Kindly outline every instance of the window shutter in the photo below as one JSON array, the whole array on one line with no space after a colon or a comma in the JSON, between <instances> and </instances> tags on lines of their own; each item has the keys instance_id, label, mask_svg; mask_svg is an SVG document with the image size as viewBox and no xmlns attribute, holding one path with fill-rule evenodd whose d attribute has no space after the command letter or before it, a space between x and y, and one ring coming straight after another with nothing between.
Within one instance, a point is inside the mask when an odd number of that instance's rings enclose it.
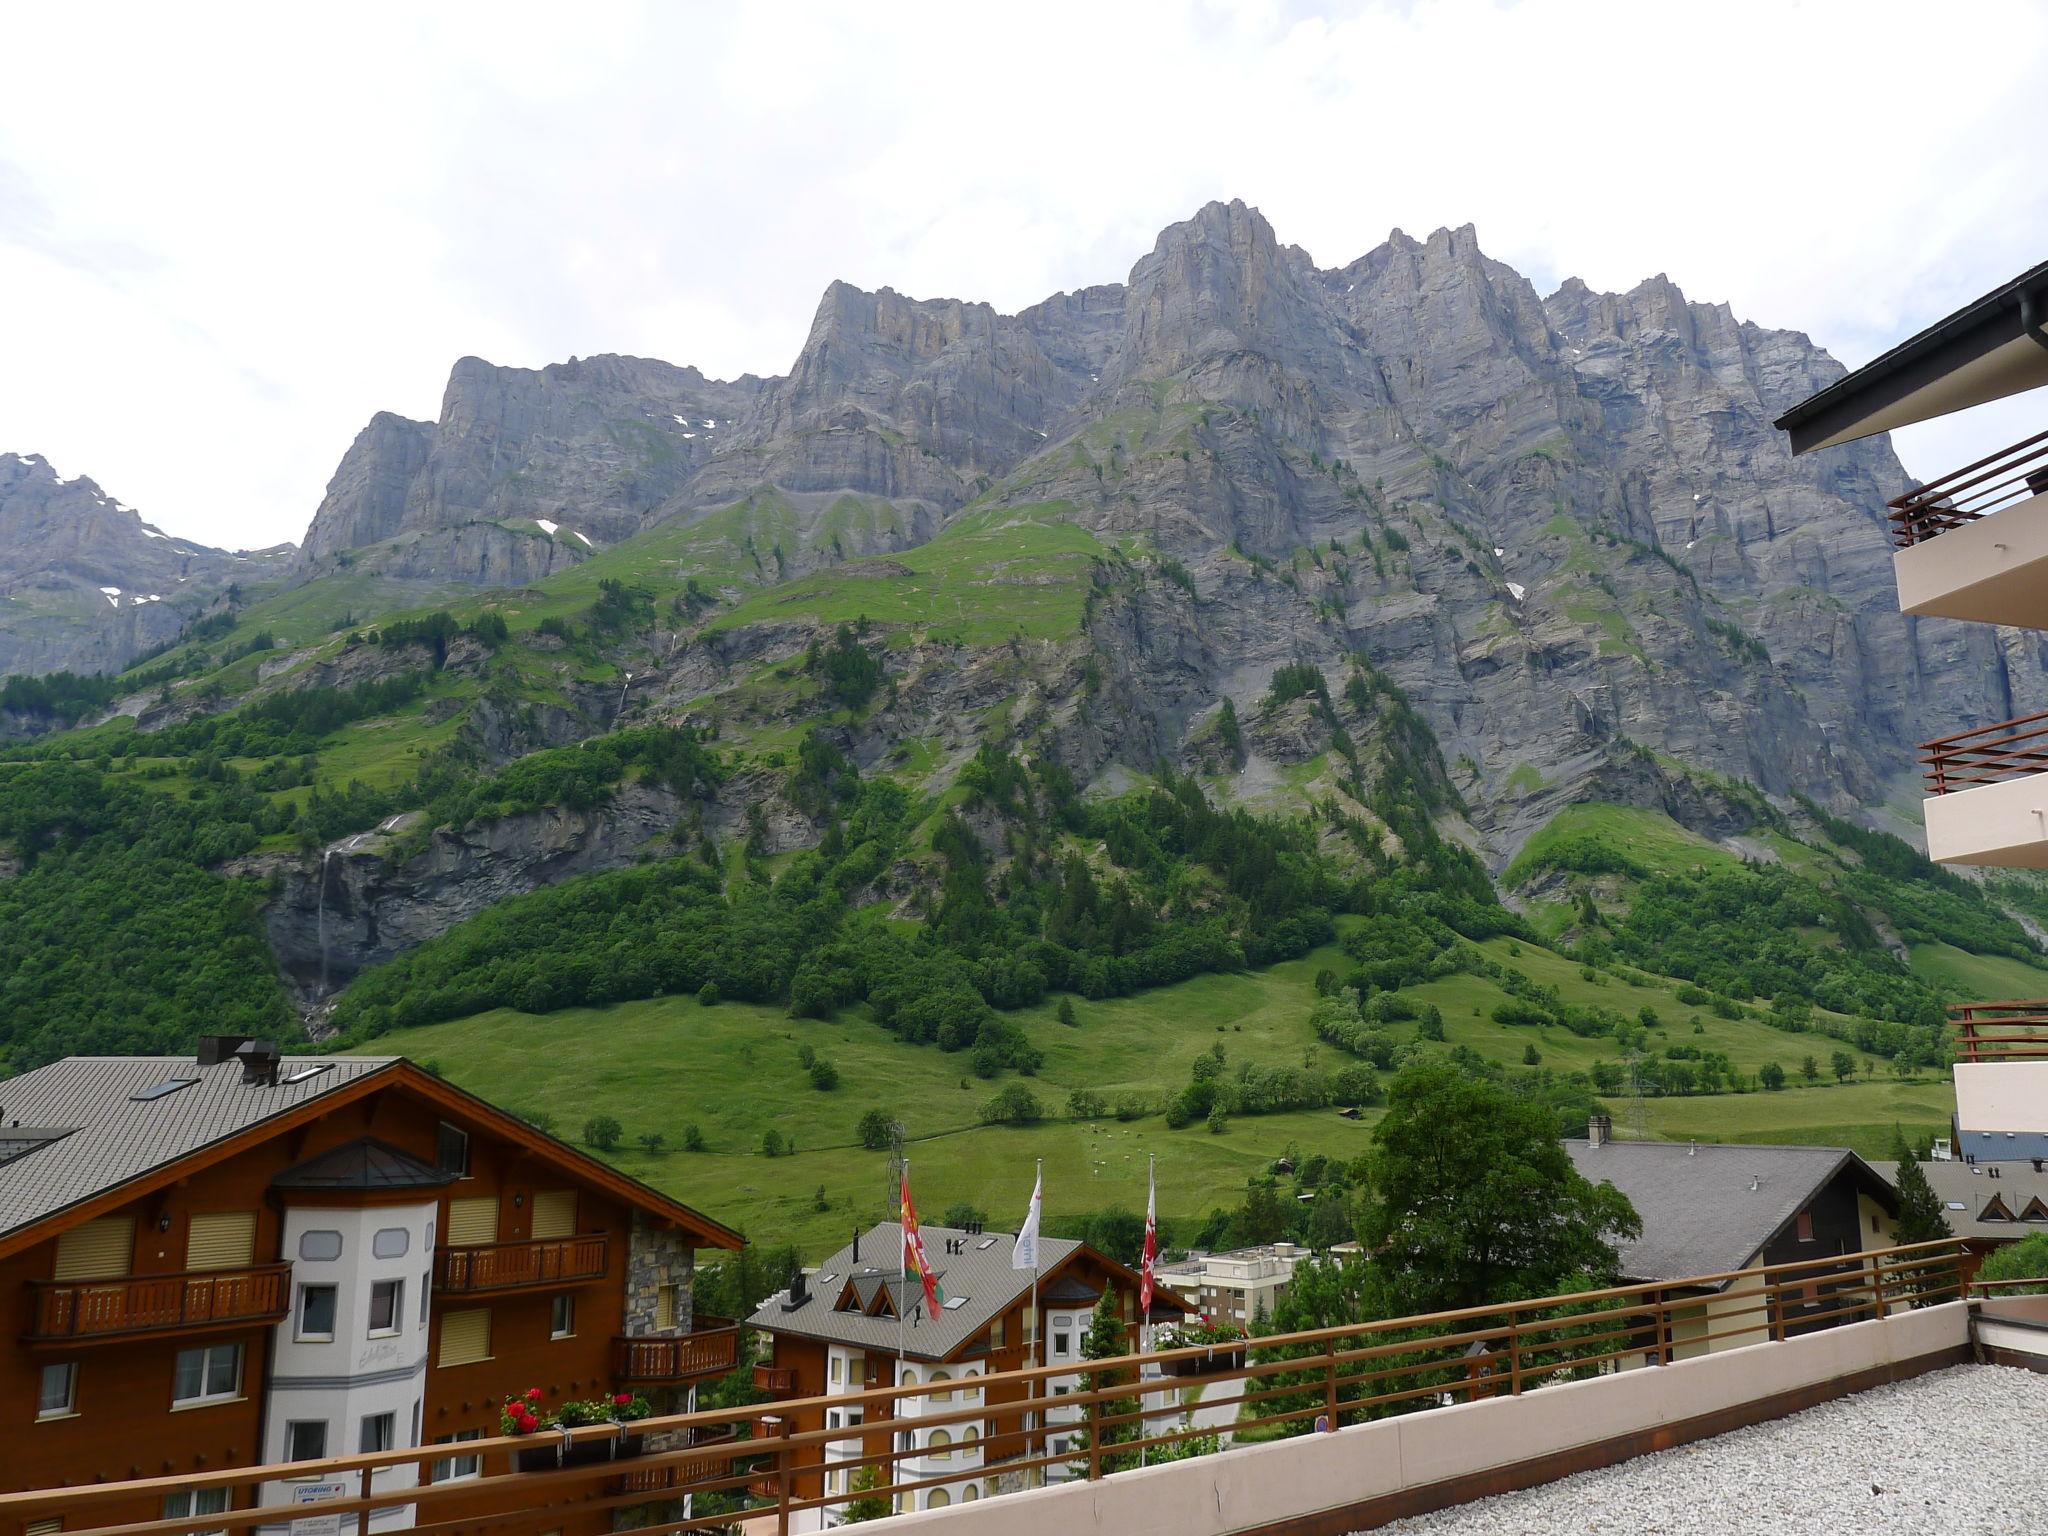
<instances>
[{"instance_id":1,"label":"window shutter","mask_svg":"<svg viewBox=\"0 0 2048 1536\"><path fill-rule=\"evenodd\" d=\"M129 1272L133 1248L133 1217L103 1217L63 1232L58 1239L53 1278L60 1280L78 1280L123 1276Z\"/></svg>"},{"instance_id":2,"label":"window shutter","mask_svg":"<svg viewBox=\"0 0 2048 1536\"><path fill-rule=\"evenodd\" d=\"M446 1236L446 1243L452 1247L466 1247L496 1242L498 1234L498 1199L494 1196L450 1200Z\"/></svg>"},{"instance_id":3,"label":"window shutter","mask_svg":"<svg viewBox=\"0 0 2048 1536\"><path fill-rule=\"evenodd\" d=\"M677 1289L675 1285L666 1283L659 1285L656 1293L655 1326L658 1330L673 1330L678 1326Z\"/></svg>"},{"instance_id":4,"label":"window shutter","mask_svg":"<svg viewBox=\"0 0 2048 1536\"><path fill-rule=\"evenodd\" d=\"M190 1221L186 1267L191 1270L212 1270L250 1267L254 1261L256 1212L196 1213Z\"/></svg>"},{"instance_id":5,"label":"window shutter","mask_svg":"<svg viewBox=\"0 0 2048 1536\"><path fill-rule=\"evenodd\" d=\"M29 1522L24 1527L24 1536L56 1536L63 1530L63 1521L60 1517Z\"/></svg>"},{"instance_id":6,"label":"window shutter","mask_svg":"<svg viewBox=\"0 0 2048 1536\"><path fill-rule=\"evenodd\" d=\"M490 1360L491 1312L487 1307L443 1313L442 1317L438 1361L440 1368Z\"/></svg>"},{"instance_id":7,"label":"window shutter","mask_svg":"<svg viewBox=\"0 0 2048 1536\"><path fill-rule=\"evenodd\" d=\"M575 1235L576 1211L576 1192L572 1189L538 1190L533 1197L531 1237L536 1240L569 1238Z\"/></svg>"}]
</instances>

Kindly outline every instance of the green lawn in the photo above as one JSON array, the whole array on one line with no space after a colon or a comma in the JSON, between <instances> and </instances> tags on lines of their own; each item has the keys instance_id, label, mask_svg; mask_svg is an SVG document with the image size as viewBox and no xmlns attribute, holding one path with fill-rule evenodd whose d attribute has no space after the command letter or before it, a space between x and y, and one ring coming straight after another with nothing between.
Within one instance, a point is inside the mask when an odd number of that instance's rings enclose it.
<instances>
[{"instance_id":1,"label":"green lawn","mask_svg":"<svg viewBox=\"0 0 2048 1536\"><path fill-rule=\"evenodd\" d=\"M1910 963L1914 971L1930 981L1953 992L1958 1001L1988 1001L2048 998L2048 971L2007 956L1976 955L1944 943L1921 943L1910 947Z\"/></svg>"}]
</instances>

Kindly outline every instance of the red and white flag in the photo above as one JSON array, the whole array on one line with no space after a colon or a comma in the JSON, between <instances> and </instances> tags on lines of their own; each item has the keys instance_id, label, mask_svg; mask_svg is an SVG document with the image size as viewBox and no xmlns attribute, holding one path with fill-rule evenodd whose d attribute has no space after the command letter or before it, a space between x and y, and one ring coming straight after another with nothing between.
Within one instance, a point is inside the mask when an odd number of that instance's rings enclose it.
<instances>
[{"instance_id":1,"label":"red and white flag","mask_svg":"<svg viewBox=\"0 0 2048 1536\"><path fill-rule=\"evenodd\" d=\"M1138 1322L1142 1328L1148 1320L1154 1290L1157 1249L1156 1206L1156 1171L1148 1168L1148 1201L1139 1293Z\"/></svg>"}]
</instances>

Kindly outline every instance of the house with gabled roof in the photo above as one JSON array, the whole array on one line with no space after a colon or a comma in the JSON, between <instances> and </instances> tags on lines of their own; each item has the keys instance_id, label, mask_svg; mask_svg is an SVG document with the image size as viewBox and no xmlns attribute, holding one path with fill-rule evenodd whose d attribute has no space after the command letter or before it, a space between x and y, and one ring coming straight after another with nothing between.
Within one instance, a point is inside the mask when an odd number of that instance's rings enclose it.
<instances>
[{"instance_id":1,"label":"house with gabled roof","mask_svg":"<svg viewBox=\"0 0 2048 1536\"><path fill-rule=\"evenodd\" d=\"M737 1365L737 1325L696 1316L691 1298L696 1248L738 1249L740 1234L399 1057L282 1057L274 1045L231 1036L205 1039L194 1056L71 1057L0 1082L0 1303L9 1325L0 1362L0 1490L134 1479L446 1442L430 1479L457 1482L485 1469L460 1443L498 1434L498 1404L538 1385L542 1404L632 1391L671 1411L690 1406L697 1380ZM147 1507L96 1509L97 1523L191 1516L293 1499L301 1480L285 1476L240 1488L172 1489ZM394 1506L370 1522L379 1533L411 1525L411 1506ZM413 1467L380 1472L379 1488L414 1487ZM611 1529L602 1511L565 1536ZM452 1498L436 1517L462 1519L464 1500Z\"/></svg>"},{"instance_id":2,"label":"house with gabled roof","mask_svg":"<svg viewBox=\"0 0 2048 1536\"><path fill-rule=\"evenodd\" d=\"M756 1378L780 1398L828 1398L892 1386L947 1383L946 1392L903 1401L862 1440L794 1452L798 1500L849 1493L853 1474L846 1462L896 1449L918 1453L898 1463L898 1481L942 1481L942 1485L906 1496L918 1509L939 1508L1067 1474L1063 1466L1006 1474L1002 1463L1027 1455L1057 1454L1071 1443L1080 1412L1058 1401L1078 1388L1083 1337L1105 1292L1113 1297L1133 1349L1137 1347L1139 1274L1080 1241L1041 1237L1037 1271L1012 1267L1017 1238L1009 1233L923 1224L920 1229L943 1299L938 1312L929 1312L919 1280L904 1273L900 1223L874 1225L764 1303L746 1323L771 1338L772 1361ZM1042 1400L1028 1409L1020 1392L983 1391L977 1380L988 1373L1070 1362L1076 1372L1047 1380ZM795 1410L791 1432L861 1426L866 1406ZM1192 1309L1161 1286L1155 1291L1148 1323L1181 1322ZM929 1427L919 1419L985 1407L981 1421ZM792 1516L792 1530L820 1530L824 1514L799 1511Z\"/></svg>"}]
</instances>

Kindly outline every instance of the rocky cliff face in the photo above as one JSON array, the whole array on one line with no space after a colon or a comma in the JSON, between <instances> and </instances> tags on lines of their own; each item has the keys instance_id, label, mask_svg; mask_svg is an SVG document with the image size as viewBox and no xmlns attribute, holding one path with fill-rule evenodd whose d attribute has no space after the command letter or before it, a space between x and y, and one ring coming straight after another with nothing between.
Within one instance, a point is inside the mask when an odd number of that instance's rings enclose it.
<instances>
[{"instance_id":1,"label":"rocky cliff face","mask_svg":"<svg viewBox=\"0 0 2048 1536\"><path fill-rule=\"evenodd\" d=\"M450 377L438 422L423 423L380 412L345 454L308 531L300 575L309 579L347 559L401 578L473 580L485 586L531 581L638 531L645 519L709 462L720 439L761 392L758 380L708 381L694 369L635 357L599 356L533 370L499 367L471 357L458 361Z\"/></svg>"},{"instance_id":2,"label":"rocky cliff face","mask_svg":"<svg viewBox=\"0 0 2048 1536\"><path fill-rule=\"evenodd\" d=\"M66 480L41 455L0 453L0 674L117 671L143 651L175 636L185 623L219 599L231 584L273 579L287 566L291 549L233 553L201 546L163 533L84 476Z\"/></svg>"}]
</instances>

